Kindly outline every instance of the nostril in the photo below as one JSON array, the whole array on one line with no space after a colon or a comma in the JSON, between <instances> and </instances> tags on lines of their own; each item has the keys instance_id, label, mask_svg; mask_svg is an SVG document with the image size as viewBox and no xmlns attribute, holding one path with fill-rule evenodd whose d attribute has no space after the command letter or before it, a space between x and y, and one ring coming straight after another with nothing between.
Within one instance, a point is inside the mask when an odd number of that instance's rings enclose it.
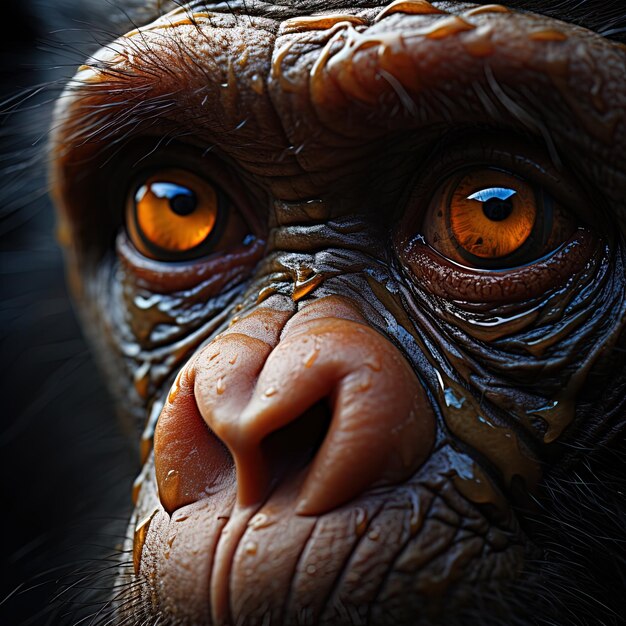
<instances>
[{"instance_id":1,"label":"nostril","mask_svg":"<svg viewBox=\"0 0 626 626\"><path fill-rule=\"evenodd\" d=\"M260 447L268 468L272 485L279 483L287 476L305 468L312 462L319 450L329 430L332 419L332 411L328 400L322 400L303 412L301 416L288 424L266 436L261 443Z\"/></svg>"}]
</instances>

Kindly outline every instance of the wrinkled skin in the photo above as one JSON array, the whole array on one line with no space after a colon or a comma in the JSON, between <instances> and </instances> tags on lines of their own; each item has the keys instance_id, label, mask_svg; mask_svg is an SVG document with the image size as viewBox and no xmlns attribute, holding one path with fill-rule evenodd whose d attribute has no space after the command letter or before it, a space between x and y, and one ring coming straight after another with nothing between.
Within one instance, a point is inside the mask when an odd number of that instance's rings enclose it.
<instances>
[{"instance_id":1,"label":"wrinkled skin","mask_svg":"<svg viewBox=\"0 0 626 626\"><path fill-rule=\"evenodd\" d=\"M616 621L624 572L615 510L606 505L602 545L566 550L591 530L574 530L563 513L575 501L590 512L613 499L609 483L585 499L554 486L610 458L623 464L625 399L626 107L626 47L580 26L511 8L455 2L414 3L356 2L293 2L286 6L252 1L177 9L169 17L121 38L83 66L58 103L51 150L51 176L74 295L124 416L140 427L143 469L136 484L128 544L134 563L122 565L110 619L115 623L204 624L324 624L585 623L586 614ZM491 164L542 180L580 227L557 253L507 271L481 272L445 260L419 237L429 200L440 179L455 164ZM173 262L145 258L123 225L127 192L141 172L166 165L190 169L220 184L254 237L192 260Z\"/></svg>"}]
</instances>

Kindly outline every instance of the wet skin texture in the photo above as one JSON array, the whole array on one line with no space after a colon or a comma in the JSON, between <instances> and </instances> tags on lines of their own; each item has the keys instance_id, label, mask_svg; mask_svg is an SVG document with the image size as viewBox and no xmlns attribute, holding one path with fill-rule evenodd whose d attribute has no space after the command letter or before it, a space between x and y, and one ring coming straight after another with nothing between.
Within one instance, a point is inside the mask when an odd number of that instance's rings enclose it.
<instances>
[{"instance_id":1,"label":"wet skin texture","mask_svg":"<svg viewBox=\"0 0 626 626\"><path fill-rule=\"evenodd\" d=\"M134 562L122 565L108 619L123 624L480 624L618 622L624 579L622 487L609 479L624 471L626 308L625 246L626 206L626 48L620 43L563 20L513 7L452 2L297 2L278 4L249 1L245 3L193 3L115 41L81 69L58 103L51 147L51 177L72 288L122 413L140 429L143 470L136 484L128 544ZM561 225L545 248L531 241L518 255L490 261L444 244L454 226L436 226L450 200L445 185L470 171L507 172L550 198L539 208ZM197 255L155 251L133 220L141 181L173 168L192 173L225 197L222 229Z\"/></svg>"}]
</instances>

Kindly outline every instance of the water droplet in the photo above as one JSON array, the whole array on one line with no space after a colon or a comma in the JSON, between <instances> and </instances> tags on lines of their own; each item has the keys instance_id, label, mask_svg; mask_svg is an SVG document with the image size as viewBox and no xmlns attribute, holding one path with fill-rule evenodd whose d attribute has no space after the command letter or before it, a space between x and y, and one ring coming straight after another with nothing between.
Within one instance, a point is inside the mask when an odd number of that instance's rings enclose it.
<instances>
[{"instance_id":1,"label":"water droplet","mask_svg":"<svg viewBox=\"0 0 626 626\"><path fill-rule=\"evenodd\" d=\"M319 274L316 274L309 279L303 282L296 281L294 286L294 290L292 296L292 301L297 302L305 297L311 293L314 289L320 285L323 280L323 276Z\"/></svg>"},{"instance_id":2,"label":"water droplet","mask_svg":"<svg viewBox=\"0 0 626 626\"><path fill-rule=\"evenodd\" d=\"M548 428L544 435L544 443L551 443L557 439L573 419L575 410L575 403L569 398L562 398L548 403L544 406L531 410L527 411L527 415L540 417L547 423Z\"/></svg>"},{"instance_id":3,"label":"water droplet","mask_svg":"<svg viewBox=\"0 0 626 626\"><path fill-rule=\"evenodd\" d=\"M175 470L170 470L167 474L160 488L161 495L163 499L171 501L177 497L179 493L179 488L180 478L179 473Z\"/></svg>"},{"instance_id":4,"label":"water droplet","mask_svg":"<svg viewBox=\"0 0 626 626\"><path fill-rule=\"evenodd\" d=\"M444 391L444 398L446 406L455 408L456 409L461 409L465 401L465 397L456 397L454 390L450 388L446 388Z\"/></svg>"},{"instance_id":5,"label":"water droplet","mask_svg":"<svg viewBox=\"0 0 626 626\"><path fill-rule=\"evenodd\" d=\"M363 26L367 25L367 21L361 17L345 14L329 15L307 16L292 18L285 21L282 25L282 29L284 33L289 33L302 32L314 30L327 30L339 24L351 24L355 26Z\"/></svg>"},{"instance_id":6,"label":"water droplet","mask_svg":"<svg viewBox=\"0 0 626 626\"><path fill-rule=\"evenodd\" d=\"M355 521L355 531L357 536L359 537L363 536L365 532L367 527L368 519L367 512L362 509L357 509Z\"/></svg>"},{"instance_id":7,"label":"water droplet","mask_svg":"<svg viewBox=\"0 0 626 626\"><path fill-rule=\"evenodd\" d=\"M510 9L502 5L496 4L490 4L473 8L466 11L464 13L465 16L473 16L482 14L505 13L509 13Z\"/></svg>"},{"instance_id":8,"label":"water droplet","mask_svg":"<svg viewBox=\"0 0 626 626\"><path fill-rule=\"evenodd\" d=\"M307 356L304 361L305 368L311 368L317 359L319 355L319 348L317 338L314 341L314 345L312 350Z\"/></svg>"},{"instance_id":9,"label":"water droplet","mask_svg":"<svg viewBox=\"0 0 626 626\"><path fill-rule=\"evenodd\" d=\"M225 382L223 377L219 377L216 386L216 390L218 395L222 395L225 391L226 387L225 386Z\"/></svg>"},{"instance_id":10,"label":"water droplet","mask_svg":"<svg viewBox=\"0 0 626 626\"><path fill-rule=\"evenodd\" d=\"M476 417L479 422L489 427L490 428L495 428L494 424L489 420L483 416L479 414L476 414ZM457 407L455 408L459 408L461 407Z\"/></svg>"},{"instance_id":11,"label":"water droplet","mask_svg":"<svg viewBox=\"0 0 626 626\"><path fill-rule=\"evenodd\" d=\"M365 374L361 379L359 385L359 389L362 391L366 391L371 388L372 384L371 377L367 374Z\"/></svg>"},{"instance_id":12,"label":"water droplet","mask_svg":"<svg viewBox=\"0 0 626 626\"><path fill-rule=\"evenodd\" d=\"M254 73L250 79L250 84L254 92L258 95L262 95L264 91L265 83L263 77L257 73Z\"/></svg>"},{"instance_id":13,"label":"water droplet","mask_svg":"<svg viewBox=\"0 0 626 626\"><path fill-rule=\"evenodd\" d=\"M235 365L236 361L237 363L238 355L236 354L229 359L229 364L231 365Z\"/></svg>"},{"instance_id":14,"label":"water droplet","mask_svg":"<svg viewBox=\"0 0 626 626\"><path fill-rule=\"evenodd\" d=\"M244 549L246 554L252 556L256 555L257 553L258 547L256 543L251 541L246 543Z\"/></svg>"},{"instance_id":15,"label":"water droplet","mask_svg":"<svg viewBox=\"0 0 626 626\"><path fill-rule=\"evenodd\" d=\"M374 529L368 533L368 538L372 541L377 541L380 537L380 535L378 531Z\"/></svg>"},{"instance_id":16,"label":"water droplet","mask_svg":"<svg viewBox=\"0 0 626 626\"><path fill-rule=\"evenodd\" d=\"M264 393L265 396L267 397L271 397L275 396L278 392L278 390L274 387L269 387Z\"/></svg>"},{"instance_id":17,"label":"water droplet","mask_svg":"<svg viewBox=\"0 0 626 626\"><path fill-rule=\"evenodd\" d=\"M317 571L317 569L315 565L311 564L306 567L306 573L310 575L314 575Z\"/></svg>"},{"instance_id":18,"label":"water droplet","mask_svg":"<svg viewBox=\"0 0 626 626\"><path fill-rule=\"evenodd\" d=\"M180 372L174 382L169 392L168 397L168 403L172 404L176 401L180 388L179 384L180 380Z\"/></svg>"},{"instance_id":19,"label":"water droplet","mask_svg":"<svg viewBox=\"0 0 626 626\"><path fill-rule=\"evenodd\" d=\"M274 295L277 291L275 287L269 286L271 287L265 287L258 292L257 299L257 305L263 302L271 296Z\"/></svg>"},{"instance_id":20,"label":"water droplet","mask_svg":"<svg viewBox=\"0 0 626 626\"><path fill-rule=\"evenodd\" d=\"M429 2L426 0L396 0L380 12L376 18L376 21L380 20L389 15L396 13L400 13L417 15L444 14L445 12L435 7Z\"/></svg>"},{"instance_id":21,"label":"water droplet","mask_svg":"<svg viewBox=\"0 0 626 626\"><path fill-rule=\"evenodd\" d=\"M267 515L263 513L259 513L253 517L249 525L249 526L255 530L258 530L272 526L275 522Z\"/></svg>"},{"instance_id":22,"label":"water droplet","mask_svg":"<svg viewBox=\"0 0 626 626\"><path fill-rule=\"evenodd\" d=\"M135 507L138 501L140 492L143 485L144 479L143 471L135 480L132 487L132 502Z\"/></svg>"},{"instance_id":23,"label":"water droplet","mask_svg":"<svg viewBox=\"0 0 626 626\"><path fill-rule=\"evenodd\" d=\"M136 344L132 344L124 342L122 345L122 349L124 356L131 358L135 358L139 355L141 351L140 347Z\"/></svg>"},{"instance_id":24,"label":"water droplet","mask_svg":"<svg viewBox=\"0 0 626 626\"><path fill-rule=\"evenodd\" d=\"M437 22L423 33L428 39L442 39L452 35L467 31L473 30L477 27L457 16L451 16L451 17L443 19Z\"/></svg>"},{"instance_id":25,"label":"water droplet","mask_svg":"<svg viewBox=\"0 0 626 626\"><path fill-rule=\"evenodd\" d=\"M148 397L150 381L150 363L146 361L134 372L134 387L140 397L144 400Z\"/></svg>"},{"instance_id":26,"label":"water droplet","mask_svg":"<svg viewBox=\"0 0 626 626\"><path fill-rule=\"evenodd\" d=\"M137 576L139 574L141 562L141 557L143 549L149 529L151 523L158 510L156 508L152 513L144 518L136 525L133 540L133 561L134 571Z\"/></svg>"},{"instance_id":27,"label":"water droplet","mask_svg":"<svg viewBox=\"0 0 626 626\"><path fill-rule=\"evenodd\" d=\"M158 305L162 297L156 294L151 296L147 297L140 295L136 296L134 303L137 308L141 310L147 310Z\"/></svg>"},{"instance_id":28,"label":"water droplet","mask_svg":"<svg viewBox=\"0 0 626 626\"><path fill-rule=\"evenodd\" d=\"M545 30L535 31L530 34L529 39L533 41L542 41L551 42L555 41L557 42L564 41L568 39L567 35L560 31L552 29L547 29Z\"/></svg>"}]
</instances>

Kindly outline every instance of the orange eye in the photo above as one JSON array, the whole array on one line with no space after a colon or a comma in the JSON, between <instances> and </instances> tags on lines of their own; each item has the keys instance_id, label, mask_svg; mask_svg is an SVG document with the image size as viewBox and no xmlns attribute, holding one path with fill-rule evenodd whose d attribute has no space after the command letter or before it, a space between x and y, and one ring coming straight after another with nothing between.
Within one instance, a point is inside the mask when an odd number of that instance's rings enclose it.
<instances>
[{"instance_id":1,"label":"orange eye","mask_svg":"<svg viewBox=\"0 0 626 626\"><path fill-rule=\"evenodd\" d=\"M524 244L533 231L536 219L537 209L534 193L528 185L503 172L494 172L489 174L489 180L483 182L481 173L474 173L464 176L458 183L452 194L449 211L450 226L454 237L461 247L476 256L489 259L502 257L512 253Z\"/></svg>"},{"instance_id":2,"label":"orange eye","mask_svg":"<svg viewBox=\"0 0 626 626\"><path fill-rule=\"evenodd\" d=\"M202 253L207 245L213 238L219 218L220 193L216 187L207 181L187 171L175 169L160 170L145 180L128 199L127 221L130 237L139 250L148 257L163 259L182 259Z\"/></svg>"},{"instance_id":3,"label":"orange eye","mask_svg":"<svg viewBox=\"0 0 626 626\"><path fill-rule=\"evenodd\" d=\"M511 267L532 262L556 248L573 229L574 225L569 218L543 189L536 189L527 182L509 173L495 169L483 168L451 177L441 188L431 204L424 228L424 233L428 243L446 257L459 263L485 269Z\"/></svg>"}]
</instances>

